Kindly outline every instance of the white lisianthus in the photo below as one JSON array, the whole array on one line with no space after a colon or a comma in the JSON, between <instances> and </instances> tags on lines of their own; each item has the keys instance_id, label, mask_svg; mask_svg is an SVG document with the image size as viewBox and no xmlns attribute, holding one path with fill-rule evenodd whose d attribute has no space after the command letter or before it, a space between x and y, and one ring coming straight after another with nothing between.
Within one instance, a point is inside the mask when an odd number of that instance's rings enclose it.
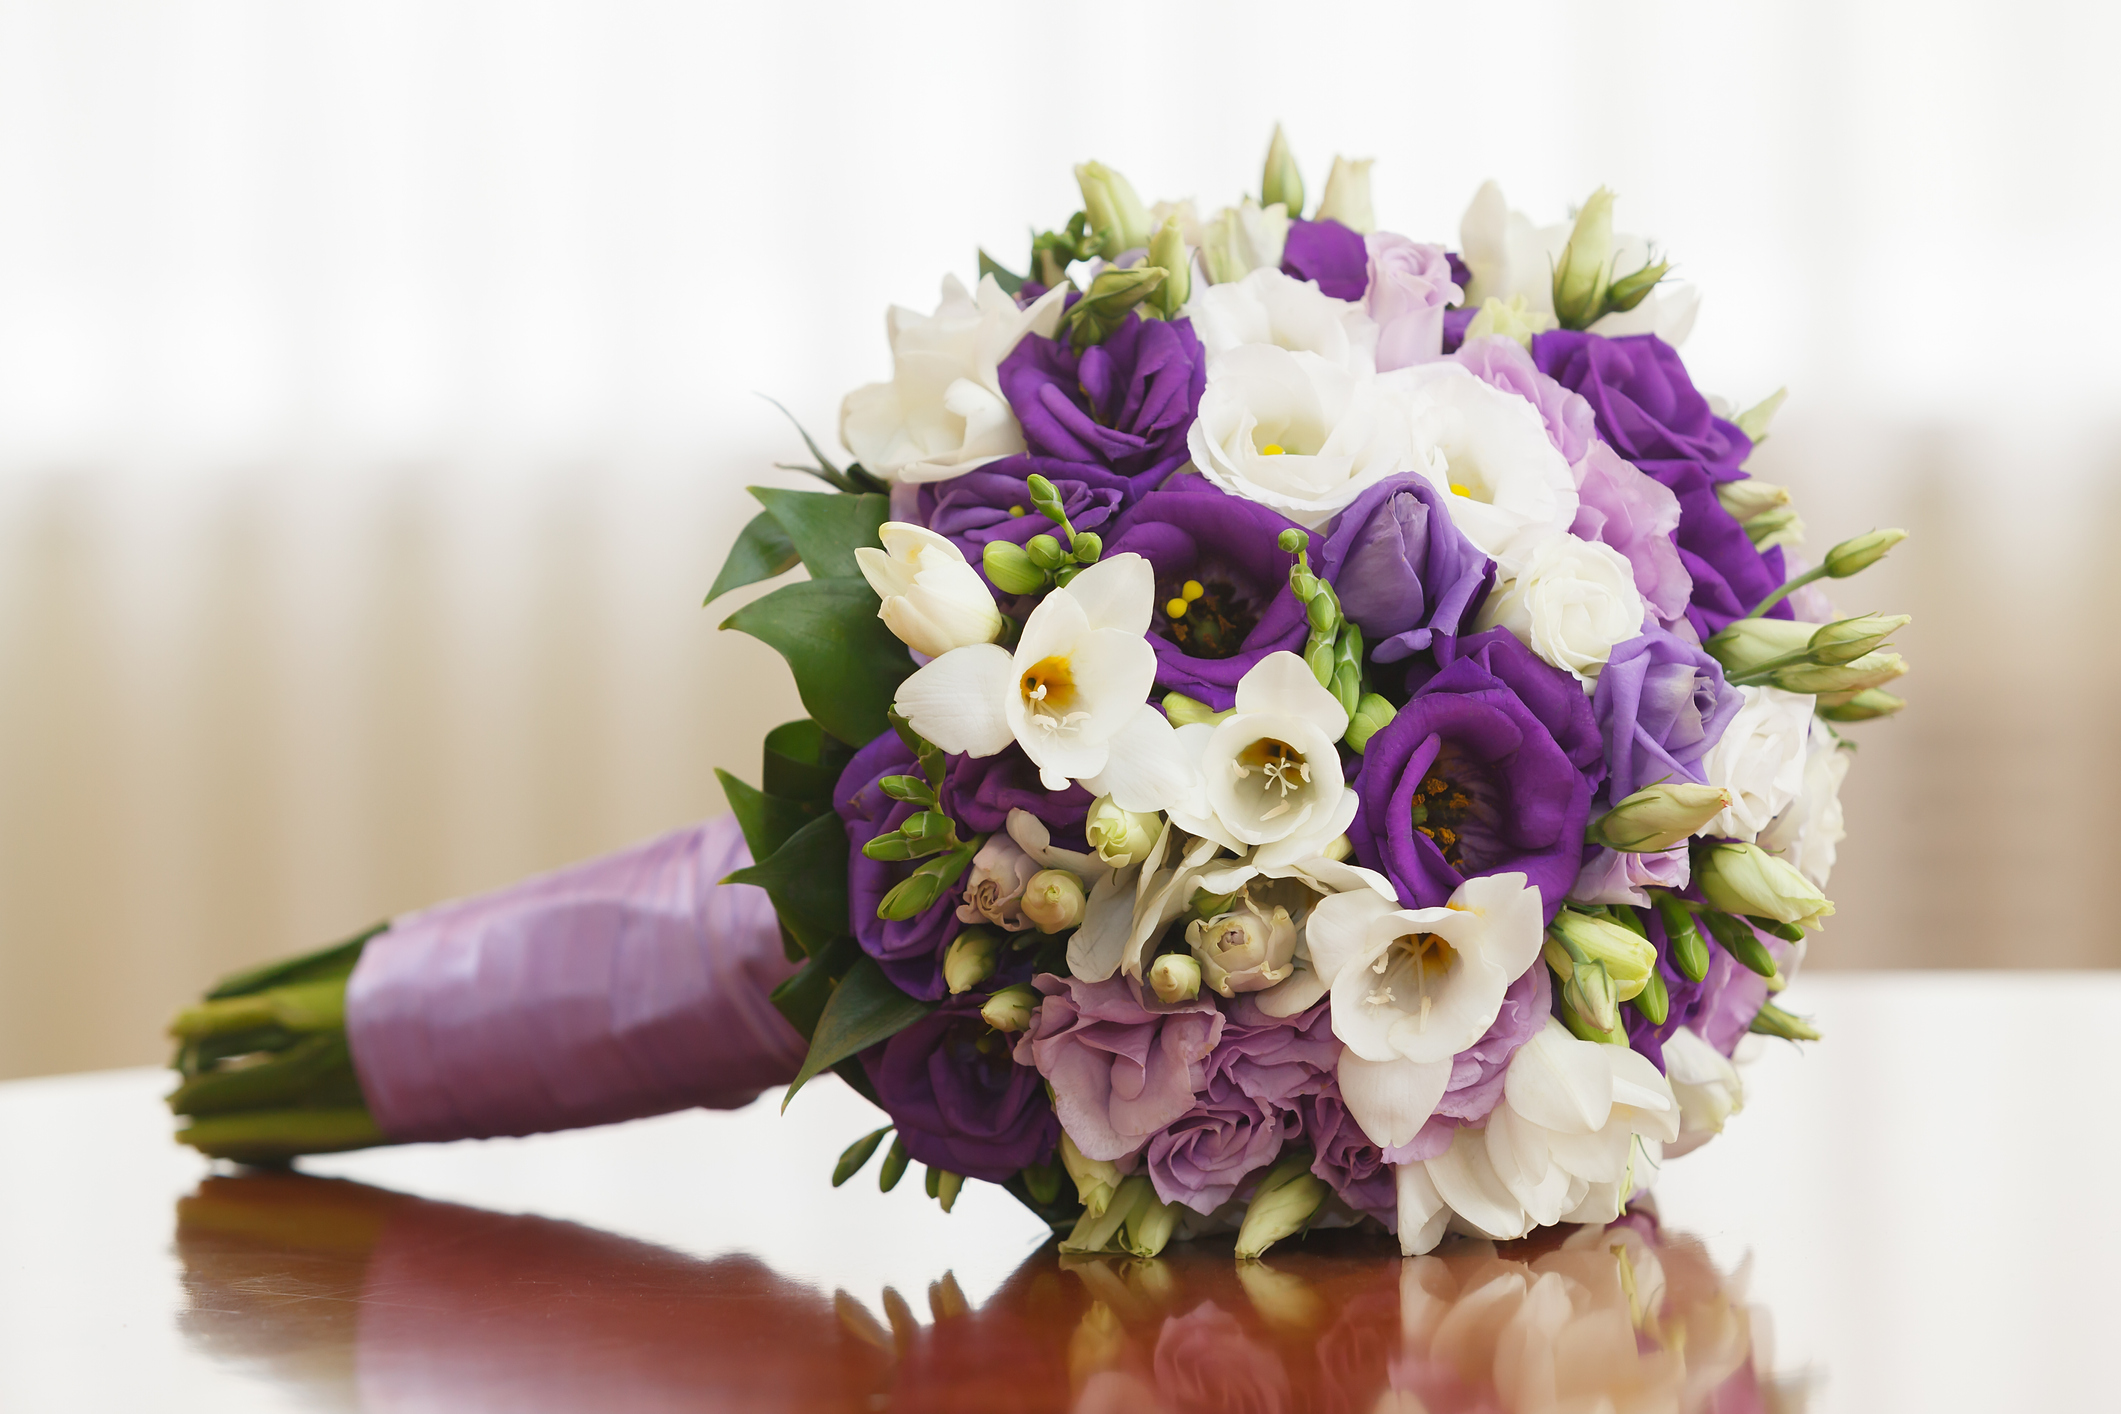
<instances>
[{"instance_id":1,"label":"white lisianthus","mask_svg":"<svg viewBox=\"0 0 2121 1414\"><path fill-rule=\"evenodd\" d=\"M1374 373L1378 328L1363 305L1324 295L1314 282L1296 280L1276 268L1261 268L1234 282L1207 286L1196 293L1184 311L1210 360L1234 348L1254 344L1272 345L1293 351L1311 352L1356 375Z\"/></svg>"},{"instance_id":2,"label":"white lisianthus","mask_svg":"<svg viewBox=\"0 0 2121 1414\"><path fill-rule=\"evenodd\" d=\"M1692 1030L1681 1027L1662 1042L1667 1077L1680 1110L1680 1134L1666 1149L1666 1157L1677 1157L1694 1150L1722 1131L1729 1117L1744 1109L1744 1090L1741 1077L1733 1063Z\"/></svg>"},{"instance_id":3,"label":"white lisianthus","mask_svg":"<svg viewBox=\"0 0 2121 1414\"><path fill-rule=\"evenodd\" d=\"M867 470L889 481L916 483L946 479L1025 449L1019 425L1000 388L997 369L1027 333L1052 337L1061 317L1066 286L1058 286L1023 310L989 275L980 281L976 300L953 275L945 278L937 311L931 316L893 305L886 323L895 366L892 381L857 388L843 400L840 427L842 442Z\"/></svg>"},{"instance_id":4,"label":"white lisianthus","mask_svg":"<svg viewBox=\"0 0 2121 1414\"><path fill-rule=\"evenodd\" d=\"M1460 1128L1448 1152L1425 1162L1427 1186L1402 1180L1400 1227L1427 1231L1435 1216L1424 1203L1430 1193L1471 1230L1501 1241L1556 1222L1610 1222L1644 1176L1639 1166L1653 1168L1679 1132L1680 1114L1670 1084L1649 1060L1628 1047L1581 1041L1550 1017L1542 1030L1515 1053L1505 1076L1504 1097L1482 1129Z\"/></svg>"},{"instance_id":5,"label":"white lisianthus","mask_svg":"<svg viewBox=\"0 0 2121 1414\"><path fill-rule=\"evenodd\" d=\"M878 616L903 642L921 654L935 658L957 647L991 642L1001 633L1003 622L990 590L953 542L916 524L887 521L879 530L883 548L859 547L854 552L863 576L882 601Z\"/></svg>"},{"instance_id":6,"label":"white lisianthus","mask_svg":"<svg viewBox=\"0 0 2121 1414\"><path fill-rule=\"evenodd\" d=\"M1837 854L1837 845L1846 835L1839 793L1851 764L1851 753L1824 721L1814 716L1812 720L1804 759L1802 788L1797 797L1760 831L1756 842L1796 868L1822 891L1827 885Z\"/></svg>"},{"instance_id":7,"label":"white lisianthus","mask_svg":"<svg viewBox=\"0 0 2121 1414\"><path fill-rule=\"evenodd\" d=\"M1631 562L1610 546L1561 532L1542 537L1516 567L1516 574L1486 600L1478 620L1482 628L1503 626L1545 661L1572 674L1588 687L1594 682L1616 646L1640 636L1648 616L1647 606L1636 586Z\"/></svg>"},{"instance_id":8,"label":"white lisianthus","mask_svg":"<svg viewBox=\"0 0 2121 1414\"><path fill-rule=\"evenodd\" d=\"M1472 276L1466 303L1479 308L1491 297L1507 302L1522 296L1525 309L1553 317L1552 276L1573 231L1573 221L1536 227L1528 217L1509 208L1497 182L1484 182L1461 220L1460 252ZM1691 330L1700 301L1696 288L1669 280L1660 283L1633 311L1609 313L1590 325L1591 331L1609 337L1652 332L1675 348L1684 342ZM1614 233L1609 278L1628 275L1650 263L1651 247L1642 236Z\"/></svg>"},{"instance_id":9,"label":"white lisianthus","mask_svg":"<svg viewBox=\"0 0 2121 1414\"><path fill-rule=\"evenodd\" d=\"M1307 918L1305 934L1313 964L1331 991L1333 1032L1345 1045L1337 1078L1349 1111L1372 1142L1387 1148L1409 1143L1432 1114L1450 1081L1454 1056L1474 1044L1494 1022L1509 985L1537 960L1544 935L1540 894L1520 872L1476 877L1461 884L1444 908L1400 910L1366 889L1337 894L1320 901Z\"/></svg>"},{"instance_id":10,"label":"white lisianthus","mask_svg":"<svg viewBox=\"0 0 2121 1414\"><path fill-rule=\"evenodd\" d=\"M1204 268L1211 283L1224 283L1239 280L1257 269L1279 269L1292 221L1284 205L1278 201L1263 208L1247 197L1239 206L1220 209L1201 226L1198 239Z\"/></svg>"},{"instance_id":11,"label":"white lisianthus","mask_svg":"<svg viewBox=\"0 0 2121 1414\"><path fill-rule=\"evenodd\" d=\"M1407 388L1411 435L1423 470L1437 490L1446 494L1449 518L1478 548L1507 567L1534 543L1553 533L1566 531L1576 518L1579 502L1574 474L1549 437L1542 415L1527 399L1492 386L1455 362L1433 362L1386 375Z\"/></svg>"},{"instance_id":12,"label":"white lisianthus","mask_svg":"<svg viewBox=\"0 0 2121 1414\"><path fill-rule=\"evenodd\" d=\"M1740 687L1745 701L1700 763L1708 785L1724 788L1732 804L1705 827L1703 833L1752 843L1804 790L1807 747L1814 718L1814 697L1769 686Z\"/></svg>"},{"instance_id":13,"label":"white lisianthus","mask_svg":"<svg viewBox=\"0 0 2121 1414\"><path fill-rule=\"evenodd\" d=\"M1142 556L1118 554L1082 570L1067 587L1053 589L1029 616L1014 654L992 643L958 647L917 670L897 689L896 706L919 734L947 752L989 757L1016 741L1037 766L1046 789L1063 790L1072 779L1132 810L1153 810L1192 800L1197 788L1176 759L1174 729L1147 700L1157 663L1146 637L1152 612L1154 572Z\"/></svg>"},{"instance_id":14,"label":"white lisianthus","mask_svg":"<svg viewBox=\"0 0 2121 1414\"><path fill-rule=\"evenodd\" d=\"M1258 344L1234 347L1214 360L1187 444L1193 463L1219 490L1263 503L1310 529L1320 528L1377 479L1415 465L1400 375L1361 377L1317 354Z\"/></svg>"},{"instance_id":15,"label":"white lisianthus","mask_svg":"<svg viewBox=\"0 0 2121 1414\"><path fill-rule=\"evenodd\" d=\"M1214 726L1196 723L1177 729L1180 756L1196 766L1202 786L1203 811L1173 810L1173 820L1192 833L1214 838L1236 853L1258 846L1251 862L1261 870L1314 856L1347 828L1355 813L1356 797L1345 787L1336 744L1347 730L1348 716L1336 698L1320 685L1302 658L1288 651L1269 654L1246 673L1236 689L1234 714Z\"/></svg>"}]
</instances>

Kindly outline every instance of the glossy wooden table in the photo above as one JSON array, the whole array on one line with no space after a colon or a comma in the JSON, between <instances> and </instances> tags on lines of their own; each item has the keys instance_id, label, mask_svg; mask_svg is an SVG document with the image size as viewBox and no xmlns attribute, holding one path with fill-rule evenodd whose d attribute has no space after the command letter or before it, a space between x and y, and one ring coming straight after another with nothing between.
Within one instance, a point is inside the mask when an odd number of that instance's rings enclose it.
<instances>
[{"instance_id":1,"label":"glossy wooden table","mask_svg":"<svg viewBox=\"0 0 2121 1414\"><path fill-rule=\"evenodd\" d=\"M0 1410L760 1410L1370 1410L1672 1408L1673 1383L1556 1403L1538 1394L1588 1358L1562 1343L1498 1346L1433 1293L1490 1259L1463 1251L1443 1264L1403 1265L1390 1245L1320 1234L1241 1271L1221 1243L1174 1249L1156 1264L1058 1259L1038 1223L997 1190L971 1185L949 1216L924 1197L917 1170L889 1196L866 1174L834 1193L828 1175L841 1147L877 1120L851 1092L821 1082L779 1115L774 1096L738 1114L687 1114L572 1135L379 1151L306 1163L307 1176L215 1169L169 1142L161 1073L141 1070L0 1085ZM1730 1389L1701 1407L1837 1411L2080 1410L2121 1407L2110 1355L2121 1316L2121 1106L2114 1077L2121 975L1807 977L1792 1002L1817 1012L1830 1040L1805 1054L1774 1045L1749 1069L1749 1107L1723 1139L1669 1166L1657 1189L1666 1242L1664 1324L1625 1338L1628 1362L1683 1344L1678 1308L1737 1312L1713 1358L1697 1318L1691 1359L1748 1359L1770 1381L1745 1404ZM1479 1341L1504 1396L1437 1379L1446 1339ZM1523 1272L1567 1258L1517 1250Z\"/></svg>"}]
</instances>

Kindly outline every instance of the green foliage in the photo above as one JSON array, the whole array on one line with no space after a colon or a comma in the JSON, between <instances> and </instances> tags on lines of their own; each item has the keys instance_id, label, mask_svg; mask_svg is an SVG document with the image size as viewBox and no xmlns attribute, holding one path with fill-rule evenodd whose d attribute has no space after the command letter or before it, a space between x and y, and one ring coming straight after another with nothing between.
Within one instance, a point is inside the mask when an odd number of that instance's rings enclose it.
<instances>
[{"instance_id":1,"label":"green foliage","mask_svg":"<svg viewBox=\"0 0 2121 1414\"><path fill-rule=\"evenodd\" d=\"M793 542L771 512L763 511L748 523L733 546L704 602L711 603L723 594L747 585L774 578L794 568L800 561Z\"/></svg>"},{"instance_id":2,"label":"green foliage","mask_svg":"<svg viewBox=\"0 0 2121 1414\"><path fill-rule=\"evenodd\" d=\"M833 939L848 932L847 847L844 826L837 815L827 813L794 832L766 858L731 874L722 882L759 885L767 891L781 922L813 957Z\"/></svg>"},{"instance_id":3,"label":"green foliage","mask_svg":"<svg viewBox=\"0 0 2121 1414\"><path fill-rule=\"evenodd\" d=\"M844 1151L835 1168L832 1178L832 1186L837 1187L841 1186L864 1166L877 1150L884 1136L892 1132L892 1126L887 1125L859 1138Z\"/></svg>"},{"instance_id":4,"label":"green foliage","mask_svg":"<svg viewBox=\"0 0 2121 1414\"><path fill-rule=\"evenodd\" d=\"M344 942L313 952L247 969L224 977L205 997L210 1001L231 998L293 983L345 978L350 975L367 942L387 929L388 923L378 923Z\"/></svg>"},{"instance_id":5,"label":"green foliage","mask_svg":"<svg viewBox=\"0 0 2121 1414\"><path fill-rule=\"evenodd\" d=\"M778 726L766 736L764 744L763 782L766 793L818 809L829 809L838 778L854 750L822 730L815 721L805 718Z\"/></svg>"},{"instance_id":6,"label":"green foliage","mask_svg":"<svg viewBox=\"0 0 2121 1414\"><path fill-rule=\"evenodd\" d=\"M880 547L879 527L889 518L888 497L876 493L850 494L797 491L752 486L749 491L786 533L797 555L813 579L861 578L854 552L857 547Z\"/></svg>"},{"instance_id":7,"label":"green foliage","mask_svg":"<svg viewBox=\"0 0 2121 1414\"><path fill-rule=\"evenodd\" d=\"M1015 297L1025 282L1025 277L1014 274L982 249L978 253L978 266L981 277L992 275L1004 293Z\"/></svg>"},{"instance_id":8,"label":"green foliage","mask_svg":"<svg viewBox=\"0 0 2121 1414\"><path fill-rule=\"evenodd\" d=\"M739 823L754 861L770 858L797 832L817 817L817 812L801 803L765 793L719 767L715 773L723 787L726 798Z\"/></svg>"},{"instance_id":9,"label":"green foliage","mask_svg":"<svg viewBox=\"0 0 2121 1414\"><path fill-rule=\"evenodd\" d=\"M805 708L824 730L848 745L864 745L887 728L887 714L898 685L915 667L904 646L877 617L879 599L860 579L816 579L786 586L742 608L721 626L745 631L774 647L790 664Z\"/></svg>"},{"instance_id":10,"label":"green foliage","mask_svg":"<svg viewBox=\"0 0 2121 1414\"><path fill-rule=\"evenodd\" d=\"M869 1047L883 1041L929 1013L937 1004L912 998L892 984L873 959L863 955L834 988L818 1020L805 1061L784 1095L783 1107L817 1073L853 1057Z\"/></svg>"}]
</instances>

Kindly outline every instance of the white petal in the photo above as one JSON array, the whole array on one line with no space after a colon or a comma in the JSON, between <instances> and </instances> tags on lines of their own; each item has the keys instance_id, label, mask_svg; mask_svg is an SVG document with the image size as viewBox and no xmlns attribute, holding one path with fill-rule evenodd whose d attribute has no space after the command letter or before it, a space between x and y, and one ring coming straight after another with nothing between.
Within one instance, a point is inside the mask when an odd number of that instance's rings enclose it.
<instances>
[{"instance_id":1,"label":"white petal","mask_svg":"<svg viewBox=\"0 0 2121 1414\"><path fill-rule=\"evenodd\" d=\"M1176 731L1156 708L1143 703L1129 721L1107 743L1109 754L1105 771L1083 784L1096 795L1110 795L1120 808L1141 812L1161 811L1194 804L1198 793L1198 776L1189 770L1175 744Z\"/></svg>"},{"instance_id":2,"label":"white petal","mask_svg":"<svg viewBox=\"0 0 2121 1414\"><path fill-rule=\"evenodd\" d=\"M1431 1251L1440 1241L1451 1214L1422 1162L1396 1165L1397 1225L1403 1256L1418 1256Z\"/></svg>"},{"instance_id":3,"label":"white petal","mask_svg":"<svg viewBox=\"0 0 2121 1414\"><path fill-rule=\"evenodd\" d=\"M1314 970L1300 967L1290 977L1253 995L1255 1003L1263 1013L1276 1017L1294 1016L1315 1004L1328 991L1326 980Z\"/></svg>"},{"instance_id":4,"label":"white petal","mask_svg":"<svg viewBox=\"0 0 2121 1414\"><path fill-rule=\"evenodd\" d=\"M903 595L911 586L916 572L913 564L896 560L882 549L864 546L855 549L858 568L872 589L881 599L888 600L895 595Z\"/></svg>"},{"instance_id":5,"label":"white petal","mask_svg":"<svg viewBox=\"0 0 2121 1414\"><path fill-rule=\"evenodd\" d=\"M1136 637L1146 636L1151 621L1155 591L1153 567L1142 556L1129 552L1102 559L1074 577L1064 591L1079 604L1091 628L1118 628Z\"/></svg>"},{"instance_id":6,"label":"white petal","mask_svg":"<svg viewBox=\"0 0 2121 1414\"><path fill-rule=\"evenodd\" d=\"M1497 1175L1488 1156L1485 1131L1463 1127L1454 1134L1451 1148L1444 1154L1427 1161L1425 1167L1440 1197L1465 1223L1493 1239L1504 1240L1521 1236L1532 1226L1520 1203Z\"/></svg>"},{"instance_id":7,"label":"white petal","mask_svg":"<svg viewBox=\"0 0 2121 1414\"><path fill-rule=\"evenodd\" d=\"M1612 1048L1575 1038L1557 1021L1549 1018L1545 1027L1513 1056L1505 1080L1505 1099L1513 1110L1539 1126L1565 1134L1590 1134L1604 1128L1612 1108L1613 1070L1605 1051Z\"/></svg>"},{"instance_id":8,"label":"white petal","mask_svg":"<svg viewBox=\"0 0 2121 1414\"><path fill-rule=\"evenodd\" d=\"M1068 592L1057 590L1049 593L1030 614L1020 635L1015 654L1016 671L1020 675L1048 657L1065 656L1071 652L1076 641L1089 631L1091 626L1085 617L1080 603Z\"/></svg>"},{"instance_id":9,"label":"white petal","mask_svg":"<svg viewBox=\"0 0 2121 1414\"><path fill-rule=\"evenodd\" d=\"M1335 696L1320 684L1303 659L1294 653L1284 651L1270 653L1246 673L1236 689L1235 706L1238 713L1270 712L1300 717L1317 727L1330 741L1337 741L1346 733L1350 720Z\"/></svg>"},{"instance_id":10,"label":"white petal","mask_svg":"<svg viewBox=\"0 0 2121 1414\"><path fill-rule=\"evenodd\" d=\"M1376 872L1320 858L1318 852L1347 829L1359 807L1359 799L1353 789L1344 789L1334 810L1320 820L1312 822L1301 832L1279 841L1260 846L1253 856L1254 863L1263 871L1297 870L1325 882L1325 877L1314 873L1313 864L1321 864L1337 869L1344 869L1357 881L1335 886L1342 889L1382 885L1381 893L1388 898L1395 898L1389 882Z\"/></svg>"},{"instance_id":11,"label":"white petal","mask_svg":"<svg viewBox=\"0 0 2121 1414\"><path fill-rule=\"evenodd\" d=\"M1134 916L1135 879L1133 870L1114 871L1094 885L1086 901L1082 924L1069 939L1067 956L1070 973L1082 981L1099 982L1111 977L1120 965Z\"/></svg>"},{"instance_id":12,"label":"white petal","mask_svg":"<svg viewBox=\"0 0 2121 1414\"><path fill-rule=\"evenodd\" d=\"M1613 1047L1608 1059L1613 1075L1612 1093L1615 1104L1660 1113L1676 1110L1676 1103L1669 1081L1648 1058L1629 1048Z\"/></svg>"},{"instance_id":13,"label":"white petal","mask_svg":"<svg viewBox=\"0 0 2121 1414\"><path fill-rule=\"evenodd\" d=\"M1014 738L1004 707L1014 687L1010 653L996 645L980 644L954 649L920 668L900 685L894 701L898 711L908 719L917 733L947 752L982 757L994 755L1007 747Z\"/></svg>"},{"instance_id":14,"label":"white petal","mask_svg":"<svg viewBox=\"0 0 2121 1414\"><path fill-rule=\"evenodd\" d=\"M1317 973L1330 984L1341 972L1373 951L1368 937L1373 921L1393 911L1391 905L1367 889L1337 894L1319 901L1307 918L1305 934Z\"/></svg>"},{"instance_id":15,"label":"white petal","mask_svg":"<svg viewBox=\"0 0 2121 1414\"><path fill-rule=\"evenodd\" d=\"M965 557L954 542L924 527L908 522L890 521L879 528L879 538L885 552L895 559L917 561L922 551L938 553L958 563L965 563ZM857 553L858 560L864 552L858 548Z\"/></svg>"},{"instance_id":16,"label":"white petal","mask_svg":"<svg viewBox=\"0 0 2121 1414\"><path fill-rule=\"evenodd\" d=\"M1346 1049L1339 1060L1338 1077L1346 1107L1373 1143L1388 1148L1409 1143L1432 1114L1451 1080L1451 1060L1423 1065L1403 1060L1369 1061Z\"/></svg>"}]
</instances>

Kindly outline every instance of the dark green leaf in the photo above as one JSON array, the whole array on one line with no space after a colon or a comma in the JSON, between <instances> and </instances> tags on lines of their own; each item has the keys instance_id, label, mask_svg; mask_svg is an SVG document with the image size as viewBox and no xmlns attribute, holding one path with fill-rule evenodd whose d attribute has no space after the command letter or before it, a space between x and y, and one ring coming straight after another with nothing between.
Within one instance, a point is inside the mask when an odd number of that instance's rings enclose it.
<instances>
[{"instance_id":1,"label":"dark green leaf","mask_svg":"<svg viewBox=\"0 0 2121 1414\"><path fill-rule=\"evenodd\" d=\"M848 933L850 916L847 889L848 854L844 826L836 813L819 817L795 832L770 857L728 875L724 882L758 885L765 888L783 925L793 933L813 956L835 937Z\"/></svg>"},{"instance_id":2,"label":"dark green leaf","mask_svg":"<svg viewBox=\"0 0 2121 1414\"><path fill-rule=\"evenodd\" d=\"M783 724L767 734L764 744L763 782L766 793L820 808L829 808L838 778L853 750L825 732L815 722L807 718Z\"/></svg>"},{"instance_id":3,"label":"dark green leaf","mask_svg":"<svg viewBox=\"0 0 2121 1414\"><path fill-rule=\"evenodd\" d=\"M852 476L849 472L859 472L859 468L850 468L848 472L841 471L825 454L803 426L787 408L772 397L760 394L786 417L795 428L816 462L815 467L776 463L777 468L813 475L842 491L873 489L860 483L874 478Z\"/></svg>"},{"instance_id":4,"label":"dark green leaf","mask_svg":"<svg viewBox=\"0 0 2121 1414\"><path fill-rule=\"evenodd\" d=\"M749 491L785 530L795 550L813 579L861 577L854 552L857 547L880 547L879 529L889 515L888 497L880 495L795 491L765 487L750 487Z\"/></svg>"},{"instance_id":5,"label":"dark green leaf","mask_svg":"<svg viewBox=\"0 0 2121 1414\"><path fill-rule=\"evenodd\" d=\"M835 1168L832 1178L832 1186L837 1187L842 1185L865 1165L879 1147L884 1136L892 1132L892 1126L887 1125L859 1138L844 1151Z\"/></svg>"},{"instance_id":6,"label":"dark green leaf","mask_svg":"<svg viewBox=\"0 0 2121 1414\"><path fill-rule=\"evenodd\" d=\"M1015 297L1025 282L1024 277L1014 274L981 249L978 253L979 271L982 277L992 275L1004 293Z\"/></svg>"},{"instance_id":7,"label":"dark green leaf","mask_svg":"<svg viewBox=\"0 0 2121 1414\"><path fill-rule=\"evenodd\" d=\"M776 577L794 568L800 561L793 542L772 514L763 510L748 523L733 545L704 603L710 603L728 591Z\"/></svg>"},{"instance_id":8,"label":"dark green leaf","mask_svg":"<svg viewBox=\"0 0 2121 1414\"><path fill-rule=\"evenodd\" d=\"M807 1041L813 1034L836 982L862 955L854 938L845 935L834 939L799 970L776 987L769 997L775 1006Z\"/></svg>"},{"instance_id":9,"label":"dark green leaf","mask_svg":"<svg viewBox=\"0 0 2121 1414\"><path fill-rule=\"evenodd\" d=\"M804 1063L785 1093L783 1107L813 1075L885 1040L932 1011L936 1004L908 996L887 979L874 959L864 956L852 967L834 991L820 1018Z\"/></svg>"},{"instance_id":10,"label":"dark green leaf","mask_svg":"<svg viewBox=\"0 0 2121 1414\"><path fill-rule=\"evenodd\" d=\"M343 942L323 949L251 968L225 977L206 996L206 1000L219 1000L252 993L291 983L319 981L349 976L367 941L387 930L389 923L379 923Z\"/></svg>"},{"instance_id":11,"label":"dark green leaf","mask_svg":"<svg viewBox=\"0 0 2121 1414\"><path fill-rule=\"evenodd\" d=\"M718 768L715 773L722 786L731 809L737 818L754 861L767 858L776 852L799 830L816 818L816 812L799 804L759 791L732 774Z\"/></svg>"},{"instance_id":12,"label":"dark green leaf","mask_svg":"<svg viewBox=\"0 0 2121 1414\"><path fill-rule=\"evenodd\" d=\"M778 650L791 666L804 707L825 730L849 745L862 746L884 731L895 688L915 667L904 646L876 616L880 602L863 580L829 579L789 584L742 608L722 624L751 634Z\"/></svg>"}]
</instances>

